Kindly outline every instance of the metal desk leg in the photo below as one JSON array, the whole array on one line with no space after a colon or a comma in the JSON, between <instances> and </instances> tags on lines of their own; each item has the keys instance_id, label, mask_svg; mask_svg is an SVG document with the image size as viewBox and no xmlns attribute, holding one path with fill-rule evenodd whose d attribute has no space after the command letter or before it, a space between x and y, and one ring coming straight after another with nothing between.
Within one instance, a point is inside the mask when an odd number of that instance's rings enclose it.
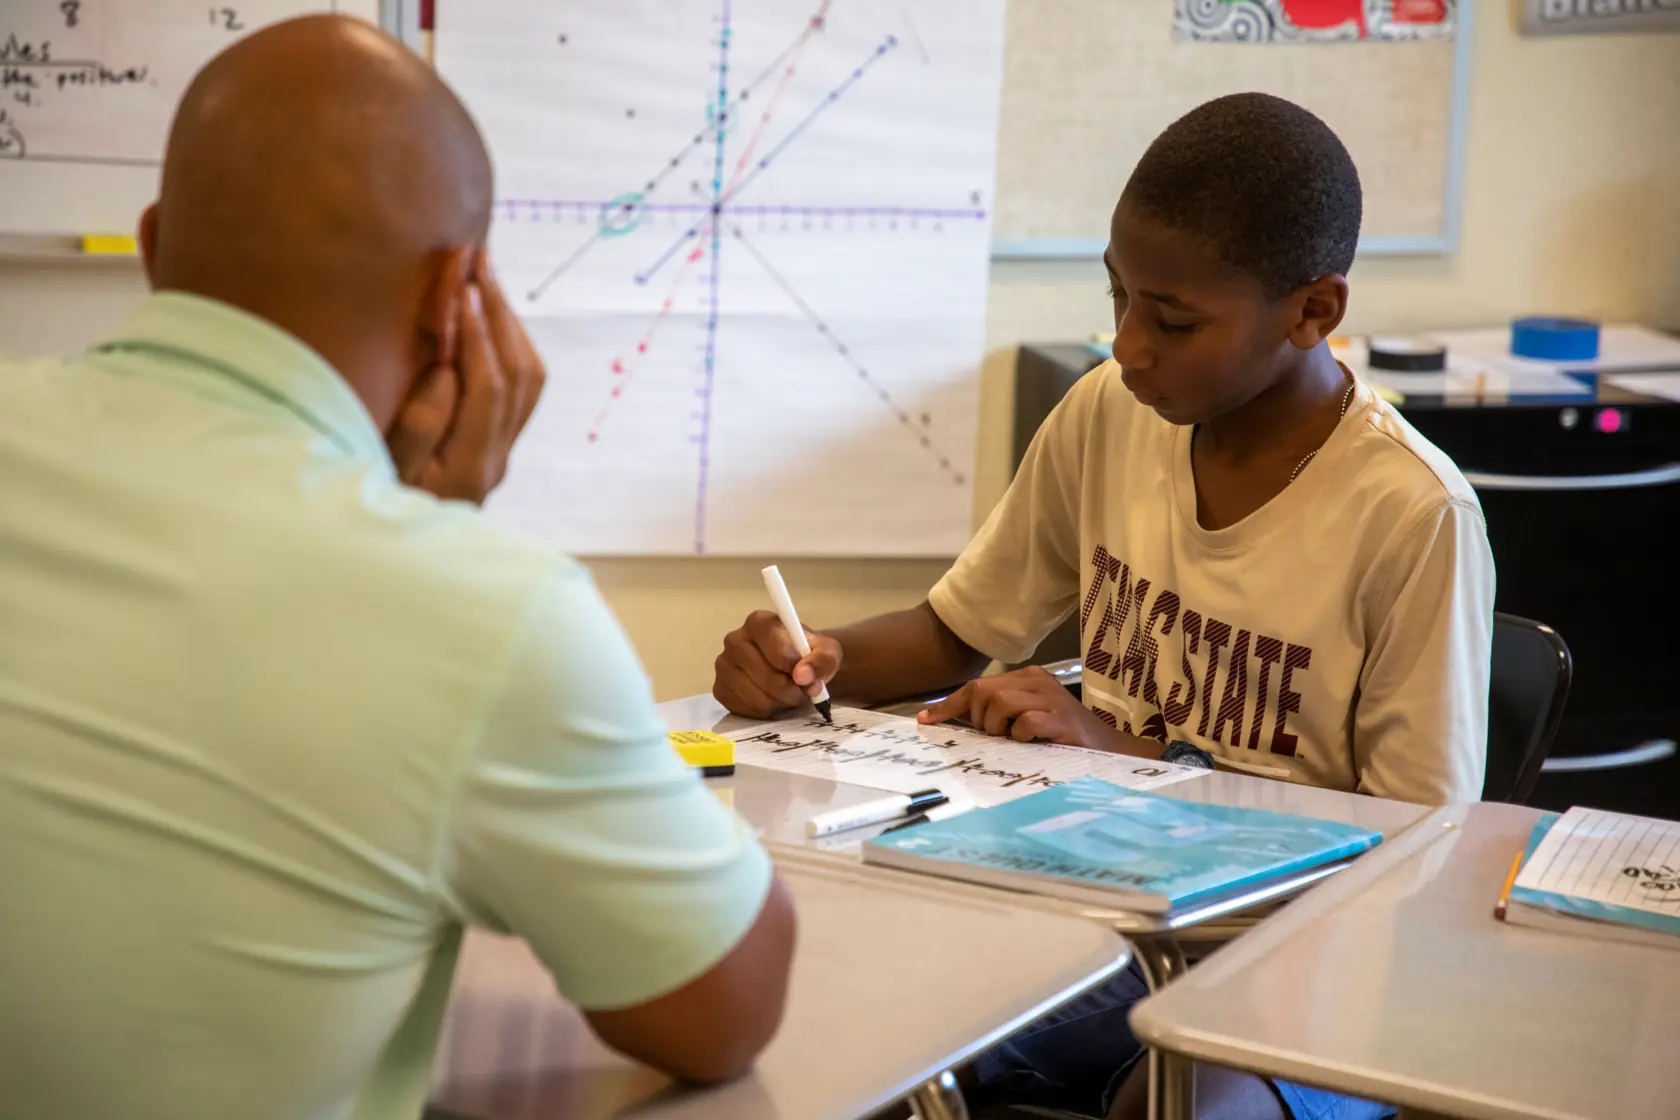
<instances>
[{"instance_id":1,"label":"metal desk leg","mask_svg":"<svg viewBox=\"0 0 1680 1120\"><path fill-rule=\"evenodd\" d=\"M909 1101L913 1114L921 1120L969 1120L969 1114L955 1077L951 1072L947 1071L940 1074L938 1078L924 1084L911 1095Z\"/></svg>"},{"instance_id":2,"label":"metal desk leg","mask_svg":"<svg viewBox=\"0 0 1680 1120\"><path fill-rule=\"evenodd\" d=\"M1151 993L1157 992L1181 975L1187 968L1184 952L1175 937L1171 935L1145 937L1134 935L1130 938L1137 959Z\"/></svg>"},{"instance_id":3,"label":"metal desk leg","mask_svg":"<svg viewBox=\"0 0 1680 1120\"><path fill-rule=\"evenodd\" d=\"M1191 1060L1152 1047L1147 1055L1149 1086L1148 1114L1151 1120L1195 1120L1195 1068ZM1132 938L1135 954L1152 993L1181 976L1187 967L1181 946L1170 936L1157 937L1136 937Z\"/></svg>"}]
</instances>

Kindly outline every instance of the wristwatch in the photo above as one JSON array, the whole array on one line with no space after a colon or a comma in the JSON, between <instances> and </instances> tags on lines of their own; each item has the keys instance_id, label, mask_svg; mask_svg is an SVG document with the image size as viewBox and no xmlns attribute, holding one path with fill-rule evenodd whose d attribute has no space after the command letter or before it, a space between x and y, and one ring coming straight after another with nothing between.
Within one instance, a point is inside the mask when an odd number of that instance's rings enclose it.
<instances>
[{"instance_id":1,"label":"wristwatch","mask_svg":"<svg viewBox=\"0 0 1680 1120\"><path fill-rule=\"evenodd\" d=\"M1214 759L1210 753L1186 741L1178 740L1170 743L1165 750L1162 757L1166 762L1210 770L1214 768Z\"/></svg>"}]
</instances>

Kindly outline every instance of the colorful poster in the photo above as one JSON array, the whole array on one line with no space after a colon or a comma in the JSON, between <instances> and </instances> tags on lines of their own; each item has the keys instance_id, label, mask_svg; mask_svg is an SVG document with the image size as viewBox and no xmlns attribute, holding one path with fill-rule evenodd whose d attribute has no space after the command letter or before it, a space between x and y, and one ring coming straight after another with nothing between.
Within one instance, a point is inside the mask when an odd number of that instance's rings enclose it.
<instances>
[{"instance_id":1,"label":"colorful poster","mask_svg":"<svg viewBox=\"0 0 1680 1120\"><path fill-rule=\"evenodd\" d=\"M1179 39L1209 42L1277 43L1349 42L1362 40L1401 41L1451 36L1456 16L1456 0L1175 0L1175 27Z\"/></svg>"}]
</instances>

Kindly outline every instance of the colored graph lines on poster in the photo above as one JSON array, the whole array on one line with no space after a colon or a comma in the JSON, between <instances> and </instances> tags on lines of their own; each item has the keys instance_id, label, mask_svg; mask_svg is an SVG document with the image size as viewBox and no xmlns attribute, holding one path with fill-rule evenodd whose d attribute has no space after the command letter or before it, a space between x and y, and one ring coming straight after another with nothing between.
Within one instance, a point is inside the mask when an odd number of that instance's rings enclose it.
<instances>
[{"instance_id":1,"label":"colored graph lines on poster","mask_svg":"<svg viewBox=\"0 0 1680 1120\"><path fill-rule=\"evenodd\" d=\"M676 5L545 5L494 0L440 13L437 61L484 127L498 166L492 253L506 288L523 292L527 324L549 364L551 386L491 513L584 554L950 554L966 539L985 293L1002 3L939 2L724 0Z\"/></svg>"}]
</instances>

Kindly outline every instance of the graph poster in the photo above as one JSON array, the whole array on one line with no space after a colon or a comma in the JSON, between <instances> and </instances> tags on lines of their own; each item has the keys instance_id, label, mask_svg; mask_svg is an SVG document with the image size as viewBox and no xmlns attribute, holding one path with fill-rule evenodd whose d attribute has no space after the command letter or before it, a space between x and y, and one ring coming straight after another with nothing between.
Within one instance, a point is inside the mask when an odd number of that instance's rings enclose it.
<instances>
[{"instance_id":1,"label":"graph poster","mask_svg":"<svg viewBox=\"0 0 1680 1120\"><path fill-rule=\"evenodd\" d=\"M952 555L967 541L987 282L1002 39L1003 0L767 0L617 1L447 0L436 11L436 63L481 123L498 172L492 259L549 366L549 389L490 509L493 516L580 554Z\"/></svg>"}]
</instances>

